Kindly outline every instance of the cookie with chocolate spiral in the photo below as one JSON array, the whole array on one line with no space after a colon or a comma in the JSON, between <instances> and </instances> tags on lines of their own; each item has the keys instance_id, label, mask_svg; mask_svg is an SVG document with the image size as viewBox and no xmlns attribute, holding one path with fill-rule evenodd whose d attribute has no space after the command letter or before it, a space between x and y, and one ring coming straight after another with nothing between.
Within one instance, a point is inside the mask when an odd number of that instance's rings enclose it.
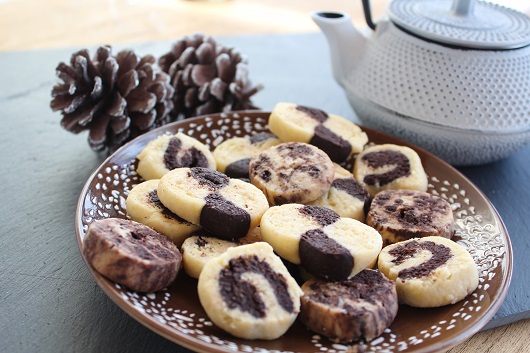
<instances>
[{"instance_id":1,"label":"cookie with chocolate spiral","mask_svg":"<svg viewBox=\"0 0 530 353\"><path fill-rule=\"evenodd\" d=\"M327 153L333 162L339 163L343 162L351 155L360 152L368 141L366 133L358 126L349 120L341 116L327 113L319 109L309 107L290 103L281 102L276 105L269 118L269 129L283 141L288 142L292 141L312 144Z\"/></svg>"},{"instance_id":2,"label":"cookie with chocolate spiral","mask_svg":"<svg viewBox=\"0 0 530 353\"><path fill-rule=\"evenodd\" d=\"M192 168L180 168L170 171L161 178L158 185L157 193L162 204L174 213L187 221L200 226L205 230L220 238L227 239L235 239L243 237L259 225L262 215L269 207L267 200L261 191L253 185L238 179L230 178L224 174L208 168L194 167Z\"/></svg>"},{"instance_id":3,"label":"cookie with chocolate spiral","mask_svg":"<svg viewBox=\"0 0 530 353\"><path fill-rule=\"evenodd\" d=\"M378 261L378 268L386 277L396 282L396 286L400 304L401 303L416 307L437 307L455 303L463 299L477 288L479 280L477 267L473 259L466 249L451 240L442 237L434 236L408 240L387 246L381 251Z\"/></svg>"},{"instance_id":4,"label":"cookie with chocolate spiral","mask_svg":"<svg viewBox=\"0 0 530 353\"><path fill-rule=\"evenodd\" d=\"M229 248L225 253L213 259L206 263L199 277L198 284L198 293L200 301L208 316L214 324L231 334L239 338L273 340L284 334L297 318L300 308L300 298L302 291L296 282L291 276L279 257L275 255L272 248L266 242L258 242L252 244Z\"/></svg>"},{"instance_id":5,"label":"cookie with chocolate spiral","mask_svg":"<svg viewBox=\"0 0 530 353\"><path fill-rule=\"evenodd\" d=\"M157 191L159 179L152 179L143 182L133 187L128 194L126 201L126 208L128 217L133 220L146 225L152 228L171 239L176 246L180 247L186 238L199 229L199 227L183 219L172 212L161 203L158 197Z\"/></svg>"},{"instance_id":6,"label":"cookie with chocolate spiral","mask_svg":"<svg viewBox=\"0 0 530 353\"><path fill-rule=\"evenodd\" d=\"M422 191L426 192L428 184L427 176L425 172L420 158L416 151L408 147L391 144L369 146L356 156L353 173L355 177L369 192L372 197L382 190L393 189L406 189Z\"/></svg>"},{"instance_id":7,"label":"cookie with chocolate spiral","mask_svg":"<svg viewBox=\"0 0 530 353\"><path fill-rule=\"evenodd\" d=\"M391 325L398 312L398 302L395 284L386 278L377 270L365 269L349 280L333 282L312 279L302 285L303 295L301 299L301 307L300 320L308 329L338 342L349 342L362 339L369 341L381 335L385 329Z\"/></svg>"},{"instance_id":8,"label":"cookie with chocolate spiral","mask_svg":"<svg viewBox=\"0 0 530 353\"><path fill-rule=\"evenodd\" d=\"M431 236L441 236L449 239L453 236L454 230L454 219L451 206L447 201L439 197L426 192L422 192L413 190L385 190L378 193L373 200L365 222L376 229L381 235L385 245L391 244L410 239Z\"/></svg>"},{"instance_id":9,"label":"cookie with chocolate spiral","mask_svg":"<svg viewBox=\"0 0 530 353\"><path fill-rule=\"evenodd\" d=\"M277 254L286 260L294 264L299 264L309 273L322 279L336 281L350 278L372 264L377 257L382 247L382 240L380 234L372 228L354 219L343 217L331 209L315 206L296 204L287 204L272 207L263 215L260 225L263 240L271 244Z\"/></svg>"},{"instance_id":10,"label":"cookie with chocolate spiral","mask_svg":"<svg viewBox=\"0 0 530 353\"><path fill-rule=\"evenodd\" d=\"M213 155L217 163L217 170L232 178L249 178L249 166L250 160L267 148L280 144L282 141L277 138L274 134L263 132L251 136L243 137L235 137L225 140L214 149Z\"/></svg>"},{"instance_id":11,"label":"cookie with chocolate spiral","mask_svg":"<svg viewBox=\"0 0 530 353\"><path fill-rule=\"evenodd\" d=\"M97 271L109 279L134 291L143 292L154 292L166 287L174 281L180 269L182 258L178 249L167 237L140 223L125 219L109 218L96 221L90 224L83 241L83 253L88 262Z\"/></svg>"},{"instance_id":12,"label":"cookie with chocolate spiral","mask_svg":"<svg viewBox=\"0 0 530 353\"><path fill-rule=\"evenodd\" d=\"M138 162L137 172L144 180L159 179L168 172L176 168L189 167L200 167L216 169L216 162L210 150L200 141L181 132L174 135L164 134L149 142L137 156Z\"/></svg>"}]
</instances>

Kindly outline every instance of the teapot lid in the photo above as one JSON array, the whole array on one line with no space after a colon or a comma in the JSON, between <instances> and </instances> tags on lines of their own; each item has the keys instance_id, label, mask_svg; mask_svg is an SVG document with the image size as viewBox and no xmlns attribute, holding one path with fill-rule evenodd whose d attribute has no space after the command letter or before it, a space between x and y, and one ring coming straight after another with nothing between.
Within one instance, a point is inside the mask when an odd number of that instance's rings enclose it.
<instances>
[{"instance_id":1,"label":"teapot lid","mask_svg":"<svg viewBox=\"0 0 530 353\"><path fill-rule=\"evenodd\" d=\"M389 17L394 23L408 31L423 38L444 44L467 48L482 49L513 49L530 45L530 17L525 14L509 8L483 1L469 0L393 0L389 6Z\"/></svg>"}]
</instances>

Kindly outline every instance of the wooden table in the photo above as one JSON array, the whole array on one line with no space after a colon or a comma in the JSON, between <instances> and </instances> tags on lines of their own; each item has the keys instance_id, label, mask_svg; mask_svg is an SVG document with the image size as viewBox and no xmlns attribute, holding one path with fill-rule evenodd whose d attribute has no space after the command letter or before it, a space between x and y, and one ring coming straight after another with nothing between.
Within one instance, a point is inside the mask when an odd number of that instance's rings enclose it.
<instances>
[{"instance_id":1,"label":"wooden table","mask_svg":"<svg viewBox=\"0 0 530 353\"><path fill-rule=\"evenodd\" d=\"M0 0L0 51L7 55L21 51L36 55L35 51L69 47L73 50L105 44L133 45L137 43L157 41L169 41L194 32L201 32L216 36L250 35L318 32L308 14L316 10L339 10L351 14L356 25L364 25L360 1L270 0L187 1L183 0L79 0L75 1L57 0L41 1L19 0ZM530 345L530 320L522 320L515 323L480 332L464 343L454 348L449 352L527 352ZM46 327L32 326L30 317L21 317L25 330L18 333L33 341L33 349L28 349L28 345L23 343L24 337L20 337L18 346L12 336L9 340L9 351L39 351L39 344L32 335L42 334L64 340L57 328L48 332ZM383 14L388 0L373 1L373 17ZM2 274L14 274L16 270L4 263L2 258ZM63 177L71 174L66 166L56 166L58 174ZM76 317L64 317L64 325L76 325ZM87 175L81 174L76 183L79 192ZM52 220L48 220L45 231L63 231L54 228ZM9 142L9 128L2 131L2 140ZM97 157L88 157L88 162L95 167L98 162ZM75 276L77 281L90 281L89 277ZM3 77L9 68L4 66L0 69ZM64 271L63 267L69 264L56 264L58 270ZM0 295L2 301L10 296L8 289L6 294ZM38 279L39 273L28 275L30 279ZM111 306L107 302L99 305L99 309ZM70 303L68 297L63 305L74 305L75 301ZM146 339L153 339L154 334L146 333ZM57 290L61 290L60 281L54 284ZM11 235L3 231L2 239ZM49 262L54 262L54 255L50 254ZM2 115L2 122L11 117ZM57 295L57 293L42 293L42 295ZM123 320L133 320L123 314ZM80 332L84 329L80 327L73 332ZM3 170L2 177L10 172ZM530 5L524 10L530 13ZM22 127L13 123L20 129L33 127ZM5 101L13 97L2 97ZM10 149L14 146L1 145ZM67 55L61 60L69 60ZM18 77L25 77L23 72ZM15 231L13 226L8 231ZM31 289L40 293L38 289Z\"/></svg>"}]
</instances>

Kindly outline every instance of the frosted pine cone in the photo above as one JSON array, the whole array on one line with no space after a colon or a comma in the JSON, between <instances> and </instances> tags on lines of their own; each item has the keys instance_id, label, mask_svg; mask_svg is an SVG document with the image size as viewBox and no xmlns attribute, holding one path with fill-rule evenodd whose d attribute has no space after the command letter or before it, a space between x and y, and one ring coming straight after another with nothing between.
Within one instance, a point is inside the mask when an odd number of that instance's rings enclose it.
<instances>
[{"instance_id":1,"label":"frosted pine cone","mask_svg":"<svg viewBox=\"0 0 530 353\"><path fill-rule=\"evenodd\" d=\"M94 151L108 150L112 152L126 142L145 132L169 122L170 118L169 112L173 109L172 97L175 91L169 82L169 76L155 65L156 59L150 55L140 58L131 50L120 51L116 56L112 56L110 45L98 48L96 55L91 59L86 49L80 50L72 55L69 65L61 61L56 70L56 74L63 82L55 85L51 92L52 100L50 105L53 111L61 111L62 115L61 126L74 133L89 130L88 143Z\"/></svg>"},{"instance_id":2,"label":"frosted pine cone","mask_svg":"<svg viewBox=\"0 0 530 353\"><path fill-rule=\"evenodd\" d=\"M171 76L171 83L176 91L173 98L174 108L172 115L176 118L186 118L205 114L250 109L256 109L249 98L262 89L262 85L252 86L248 76L248 67L246 59L235 49L222 46L213 39L202 34L193 34L175 42L170 52L159 58L159 67Z\"/></svg>"}]
</instances>

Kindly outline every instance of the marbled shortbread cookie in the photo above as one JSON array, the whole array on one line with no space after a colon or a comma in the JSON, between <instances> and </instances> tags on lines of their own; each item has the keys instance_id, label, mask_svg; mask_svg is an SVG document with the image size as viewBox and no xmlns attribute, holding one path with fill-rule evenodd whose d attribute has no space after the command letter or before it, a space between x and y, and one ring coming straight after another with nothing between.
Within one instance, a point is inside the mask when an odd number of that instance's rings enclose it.
<instances>
[{"instance_id":1,"label":"marbled shortbread cookie","mask_svg":"<svg viewBox=\"0 0 530 353\"><path fill-rule=\"evenodd\" d=\"M287 204L272 207L263 215L260 227L263 240L271 244L277 254L283 258L295 264L299 264L309 273L325 280L343 280L352 277L374 262L382 246L382 240L380 234L372 228L354 219L342 217L328 208L297 204Z\"/></svg>"},{"instance_id":2,"label":"marbled shortbread cookie","mask_svg":"<svg viewBox=\"0 0 530 353\"><path fill-rule=\"evenodd\" d=\"M304 106L288 103L278 103L273 110L269 118L269 129L283 141L287 142L291 141L309 143L316 146L328 154L333 161L339 163L344 161L352 154L361 152L364 146L368 141L367 135L362 131L360 127L343 117L337 115L329 114L321 110Z\"/></svg>"},{"instance_id":3,"label":"marbled shortbread cookie","mask_svg":"<svg viewBox=\"0 0 530 353\"><path fill-rule=\"evenodd\" d=\"M181 248L184 270L190 277L198 278L205 264L212 259L224 253L229 248L246 244L249 244L261 241L260 228L256 227L255 229L245 236L234 241L220 239L215 237L203 230L196 232L190 237L185 240Z\"/></svg>"},{"instance_id":4,"label":"marbled shortbread cookie","mask_svg":"<svg viewBox=\"0 0 530 353\"><path fill-rule=\"evenodd\" d=\"M147 226L135 221L115 218L109 218L96 221L90 224L83 241L83 253L86 259L99 273L113 281L134 291L143 292L154 292L166 287L174 281L180 269L182 258L178 249L168 238Z\"/></svg>"},{"instance_id":5,"label":"marbled shortbread cookie","mask_svg":"<svg viewBox=\"0 0 530 353\"><path fill-rule=\"evenodd\" d=\"M265 132L246 137L237 137L226 140L217 146L213 152L213 155L217 163L217 170L232 178L249 178L249 164L250 160L264 150L272 146L280 144L282 141L277 138L274 134Z\"/></svg>"},{"instance_id":6,"label":"marbled shortbread cookie","mask_svg":"<svg viewBox=\"0 0 530 353\"><path fill-rule=\"evenodd\" d=\"M232 179L217 171L206 168L195 167L191 168L179 168L171 171L162 177L158 185L158 195L161 202L170 210L184 219L199 226L218 237L226 239L236 239L244 236L258 226L262 215L269 207L267 200L261 191L252 184L236 179Z\"/></svg>"},{"instance_id":7,"label":"marbled shortbread cookie","mask_svg":"<svg viewBox=\"0 0 530 353\"><path fill-rule=\"evenodd\" d=\"M230 248L223 254L206 263L199 277L198 286L199 299L208 316L217 326L235 336L246 339L256 339L273 340L284 334L294 322L298 315L300 306L301 289L269 245L263 241L251 244Z\"/></svg>"},{"instance_id":8,"label":"marbled shortbread cookie","mask_svg":"<svg viewBox=\"0 0 530 353\"><path fill-rule=\"evenodd\" d=\"M409 240L387 246L381 251L378 261L378 268L386 277L396 282L396 286L400 304L401 303L416 307L437 307L455 303L461 300L476 289L478 285L478 269L471 255L461 246L449 239L435 236Z\"/></svg>"},{"instance_id":9,"label":"marbled shortbread cookie","mask_svg":"<svg viewBox=\"0 0 530 353\"><path fill-rule=\"evenodd\" d=\"M251 183L257 186L266 196L271 205L279 205L287 203L305 203L313 201L320 197L329 190L334 176L334 170L333 163L325 153L316 147L306 143L288 142L271 147L262 152L250 161L249 167Z\"/></svg>"},{"instance_id":10,"label":"marbled shortbread cookie","mask_svg":"<svg viewBox=\"0 0 530 353\"><path fill-rule=\"evenodd\" d=\"M206 146L196 139L180 132L174 135L165 134L148 143L141 152L137 155L138 163L137 173L145 180L159 179L169 171L177 168L186 167L200 167L216 169L216 162L212 154Z\"/></svg>"},{"instance_id":11,"label":"marbled shortbread cookie","mask_svg":"<svg viewBox=\"0 0 530 353\"><path fill-rule=\"evenodd\" d=\"M398 299L394 282L387 279L377 270L365 269L349 280L333 282L318 280L310 280L302 285L303 295L301 299L301 307L300 320L308 329L338 342L349 342L362 339L370 341L382 334L385 329L391 325L398 312Z\"/></svg>"},{"instance_id":12,"label":"marbled shortbread cookie","mask_svg":"<svg viewBox=\"0 0 530 353\"><path fill-rule=\"evenodd\" d=\"M366 213L369 207L370 195L366 189L359 183L349 171L334 162L335 175L334 179L329 190L321 197L314 201L307 203L309 205L320 206L329 208L335 211L342 217L352 218L364 222Z\"/></svg>"},{"instance_id":13,"label":"marbled shortbread cookie","mask_svg":"<svg viewBox=\"0 0 530 353\"><path fill-rule=\"evenodd\" d=\"M426 191L428 185L427 176L424 170L420 157L415 151L408 147L391 144L369 146L357 156L354 167L354 176L369 192L372 197L376 195L379 191L389 189L408 189L422 191Z\"/></svg>"},{"instance_id":14,"label":"marbled shortbread cookie","mask_svg":"<svg viewBox=\"0 0 530 353\"><path fill-rule=\"evenodd\" d=\"M161 203L158 197L157 191L159 179L153 179L141 183L133 187L129 193L126 200L126 205L127 215L133 220L149 226L172 240L174 244L180 247L186 238L199 229L199 227L183 219L172 212Z\"/></svg>"},{"instance_id":15,"label":"marbled shortbread cookie","mask_svg":"<svg viewBox=\"0 0 530 353\"><path fill-rule=\"evenodd\" d=\"M441 236L449 239L453 236L454 230L454 219L451 206L446 200L428 193L414 190L386 190L378 193L375 197L372 202L367 216L366 223L370 226L374 227L381 235L385 245L391 244L410 239L429 236Z\"/></svg>"}]
</instances>

